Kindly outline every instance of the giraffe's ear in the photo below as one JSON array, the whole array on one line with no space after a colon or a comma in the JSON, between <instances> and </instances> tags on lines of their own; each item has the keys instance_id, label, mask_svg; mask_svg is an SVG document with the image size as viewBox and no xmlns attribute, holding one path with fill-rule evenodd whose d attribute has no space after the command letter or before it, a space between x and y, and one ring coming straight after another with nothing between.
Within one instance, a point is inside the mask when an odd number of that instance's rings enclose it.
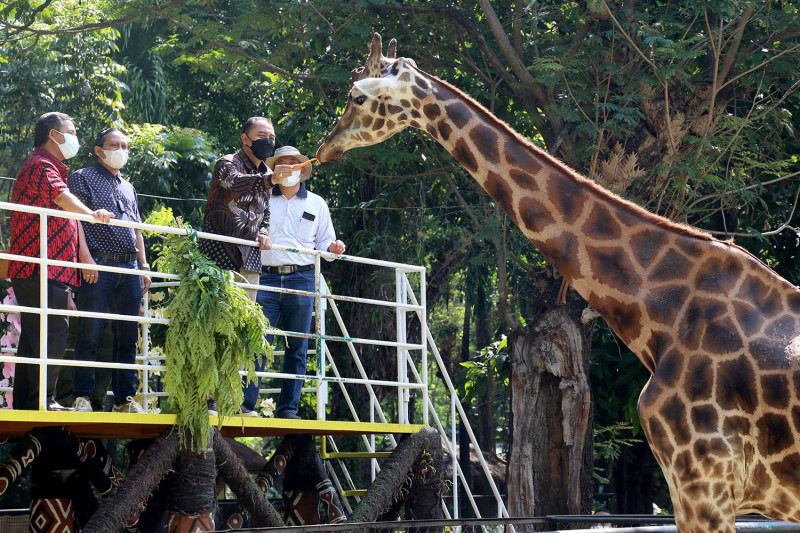
<instances>
[{"instance_id":1,"label":"giraffe's ear","mask_svg":"<svg viewBox=\"0 0 800 533\"><path fill-rule=\"evenodd\" d=\"M368 96L373 98L377 97L393 88L395 84L395 78L375 78L369 77L353 82L353 88Z\"/></svg>"}]
</instances>

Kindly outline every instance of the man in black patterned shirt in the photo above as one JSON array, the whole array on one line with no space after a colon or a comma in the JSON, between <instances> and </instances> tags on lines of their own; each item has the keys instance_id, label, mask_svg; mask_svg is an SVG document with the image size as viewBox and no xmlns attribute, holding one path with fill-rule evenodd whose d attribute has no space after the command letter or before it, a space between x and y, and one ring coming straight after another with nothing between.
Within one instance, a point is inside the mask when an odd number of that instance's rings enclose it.
<instances>
[{"instance_id":1,"label":"man in black patterned shirt","mask_svg":"<svg viewBox=\"0 0 800 533\"><path fill-rule=\"evenodd\" d=\"M258 242L259 247L232 244L214 240L202 239L199 244L200 250L216 263L220 268L238 272L245 278L240 280L254 285L258 285L261 268L259 249L269 249L269 195L272 185L271 181L272 171L262 162L273 153L275 141L275 131L269 119L262 117L252 117L245 122L241 136L242 148L239 152L223 156L216 162L204 215L202 231ZM248 293L254 302L257 293L256 289L248 289Z\"/></svg>"}]
</instances>

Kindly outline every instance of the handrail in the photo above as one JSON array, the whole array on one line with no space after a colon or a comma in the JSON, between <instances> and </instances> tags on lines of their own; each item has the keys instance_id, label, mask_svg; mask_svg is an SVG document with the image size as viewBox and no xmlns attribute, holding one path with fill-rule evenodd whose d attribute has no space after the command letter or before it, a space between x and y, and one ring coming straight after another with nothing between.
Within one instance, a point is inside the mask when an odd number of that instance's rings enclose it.
<instances>
[{"instance_id":1,"label":"handrail","mask_svg":"<svg viewBox=\"0 0 800 533\"><path fill-rule=\"evenodd\" d=\"M372 387L379 386L392 387L398 391L396 415L401 423L410 423L408 416L412 390L418 390L422 401L421 416L425 424L432 423L447 440L447 451L453 462L453 481L465 483L464 475L455 455L455 439L447 439L448 430L444 427L435 410L428 389L428 350L432 350L433 364L438 364L452 406L451 431L455 431L456 415L462 418L473 445L479 451L477 443L427 324L425 267L355 256L338 255L323 251L294 249L276 244L271 249L314 256L315 287L313 292L237 283L239 287L289 294L307 295L315 299L315 326L310 334L276 330L271 333L289 337L303 337L315 340L316 374L302 376L265 371L256 373L258 377L307 380L317 384L313 387L303 387L304 391L317 392L317 419L324 420L328 395L328 383L337 383L353 418L360 423L359 415L344 385L365 386L370 397L369 422L390 423ZM38 357L25 358L25 363L38 364L44 371L40 372L40 409L43 408L46 393L44 380L47 365L143 370L142 383L145 409L150 400L165 396L164 392L150 391L149 372L168 372L163 355L150 356L149 327L170 324L168 319L149 316L150 306L149 293L144 297L145 317L51 309L47 307L46 290L42 290L41 307L28 307L0 304L0 313L30 312L42 316L40 335L45 335L47 316L89 317L140 322L145 340L141 353L134 364L79 361L74 359L48 358L44 349ZM320 271L322 258L393 269L395 273L395 294L391 301L332 294ZM46 266L53 265L77 268L88 265L94 270L153 277L152 289L175 287L180 283L174 274L55 260L47 257L46 218L52 216L90 222L96 221L92 216L4 202L0 202L0 208L38 214L40 218L40 257L35 258L0 252L0 259L26 261L40 265L40 287L46 289ZM384 307L394 310L397 324L395 340L388 340L351 337L338 310L337 301ZM397 381L370 379L355 348L356 344L379 346L395 349L397 357ZM344 343L355 364L356 377L341 376L326 342ZM111 225L171 234L190 234L186 229L111 219ZM420 342L410 342L406 337L406 315L410 312L419 319L421 326ZM257 242L196 231L199 238L257 247ZM508 515L482 454L478 452L482 467L498 503L499 516ZM339 335L327 333L325 315L329 307L339 328ZM22 361L4 349L0 354L0 363ZM362 435L362 440L368 451L375 452L375 438ZM469 487L465 487L469 502L476 514L480 515ZM381 468L373 457L370 464L373 478ZM458 518L458 496L454 494L452 515ZM341 489L341 485L332 467L328 464L335 485ZM411 273L420 275L415 285L409 277ZM394 435L388 434L389 443L396 445ZM445 516L452 514L443 501ZM352 484L345 466L345 475ZM346 496L342 502L349 507ZM419 292L419 300L415 293L415 287Z\"/></svg>"}]
</instances>

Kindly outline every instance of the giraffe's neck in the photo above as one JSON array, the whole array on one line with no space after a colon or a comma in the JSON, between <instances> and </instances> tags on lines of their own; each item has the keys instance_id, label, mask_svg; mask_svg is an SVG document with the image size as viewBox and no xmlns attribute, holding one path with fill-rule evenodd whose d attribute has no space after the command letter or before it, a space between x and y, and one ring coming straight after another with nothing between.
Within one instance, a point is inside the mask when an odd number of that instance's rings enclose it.
<instances>
[{"instance_id":1,"label":"giraffe's neck","mask_svg":"<svg viewBox=\"0 0 800 533\"><path fill-rule=\"evenodd\" d=\"M577 174L559 161L524 139L479 104L443 81L426 74L425 79L430 86L420 104L419 127L429 133L463 165L531 241L585 299L596 309L650 370L654 370L660 352L680 335L681 305L691 296L691 279L713 278L715 283L724 285L727 281L713 272L703 273L706 268L730 268L732 284L753 258L700 232L669 222L625 201Z\"/></svg>"}]
</instances>

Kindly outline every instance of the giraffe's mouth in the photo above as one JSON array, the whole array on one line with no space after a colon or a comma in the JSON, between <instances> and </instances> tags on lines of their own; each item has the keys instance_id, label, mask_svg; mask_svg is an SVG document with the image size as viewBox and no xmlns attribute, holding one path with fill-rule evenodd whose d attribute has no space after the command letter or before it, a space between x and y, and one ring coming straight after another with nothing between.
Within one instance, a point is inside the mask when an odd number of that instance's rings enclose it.
<instances>
[{"instance_id":1,"label":"giraffe's mouth","mask_svg":"<svg viewBox=\"0 0 800 533\"><path fill-rule=\"evenodd\" d=\"M323 143L320 147L317 152L316 157L320 163L336 161L342 158L344 151L340 149L336 149L328 143Z\"/></svg>"}]
</instances>

